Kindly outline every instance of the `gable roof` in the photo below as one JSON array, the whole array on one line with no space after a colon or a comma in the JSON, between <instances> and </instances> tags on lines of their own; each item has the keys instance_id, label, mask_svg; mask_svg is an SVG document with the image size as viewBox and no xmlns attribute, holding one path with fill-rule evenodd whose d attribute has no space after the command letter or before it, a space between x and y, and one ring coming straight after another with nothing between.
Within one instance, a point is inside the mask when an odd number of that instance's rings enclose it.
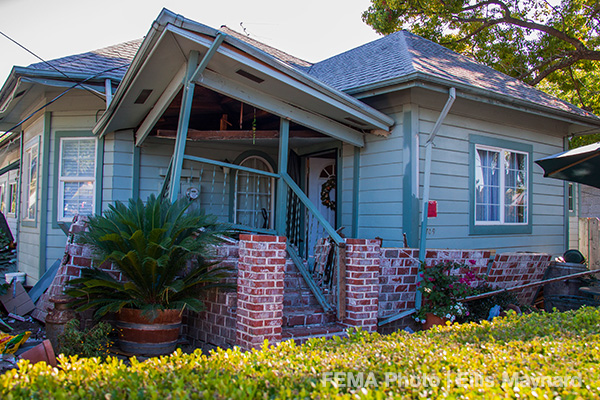
<instances>
[{"instance_id":1,"label":"gable roof","mask_svg":"<svg viewBox=\"0 0 600 400\"><path fill-rule=\"evenodd\" d=\"M134 57L143 39L141 38L87 52L29 65L27 69L43 71L49 71L56 72L56 68L67 75L74 74L85 74L94 78L103 79L121 80Z\"/></svg>"},{"instance_id":2,"label":"gable roof","mask_svg":"<svg viewBox=\"0 0 600 400\"><path fill-rule=\"evenodd\" d=\"M256 40L246 35L244 35L224 25L223 24L219 30L258 49L285 63L294 68L307 72L314 64L304 60L303 60L270 46Z\"/></svg>"},{"instance_id":3,"label":"gable roof","mask_svg":"<svg viewBox=\"0 0 600 400\"><path fill-rule=\"evenodd\" d=\"M386 36L335 56L314 64L308 72L312 76L342 91L355 94L417 79L450 85L459 85L458 89L481 91L488 95L495 95L506 101L513 99L545 110L561 111L600 122L600 118L567 102L554 97L525 83L424 38L403 30Z\"/></svg>"}]
</instances>

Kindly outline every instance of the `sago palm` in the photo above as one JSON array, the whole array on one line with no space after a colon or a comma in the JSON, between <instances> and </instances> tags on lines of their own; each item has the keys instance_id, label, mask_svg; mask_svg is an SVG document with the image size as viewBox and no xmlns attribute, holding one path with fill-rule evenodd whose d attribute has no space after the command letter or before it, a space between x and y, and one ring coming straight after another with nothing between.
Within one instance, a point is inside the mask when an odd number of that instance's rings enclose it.
<instances>
[{"instance_id":1,"label":"sago palm","mask_svg":"<svg viewBox=\"0 0 600 400\"><path fill-rule=\"evenodd\" d=\"M96 215L89 218L89 230L79 235L77 241L93 248L97 264L110 263L122 274L123 280L117 280L111 273L97 267L84 268L80 278L72 280L68 294L77 298L73 303L79 311L91 308L97 308L95 316L99 317L109 312L116 312L125 307L144 310L152 314L157 310L187 308L194 311L201 311L204 305L199 298L200 291L217 286L225 286L221 281L229 274L227 269L215 266L215 261L209 261L212 254L213 246L222 241L224 226L216 222L216 217L188 209L188 202L183 200L173 203L152 196L146 202L130 199L128 205L116 201L103 215Z\"/></svg>"}]
</instances>

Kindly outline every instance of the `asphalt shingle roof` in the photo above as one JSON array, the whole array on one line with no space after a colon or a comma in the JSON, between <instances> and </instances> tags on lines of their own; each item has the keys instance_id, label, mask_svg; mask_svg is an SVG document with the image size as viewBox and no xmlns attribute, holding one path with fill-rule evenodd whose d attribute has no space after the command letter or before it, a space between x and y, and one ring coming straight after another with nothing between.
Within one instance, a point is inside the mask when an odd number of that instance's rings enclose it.
<instances>
[{"instance_id":1,"label":"asphalt shingle roof","mask_svg":"<svg viewBox=\"0 0 600 400\"><path fill-rule=\"evenodd\" d=\"M40 70L55 71L49 64L68 75L70 73L76 73L87 74L90 76L100 76L119 81L122 79L129 65L133 59L143 39L137 39L104 48L80 54L65 57L45 62L36 63L28 66L28 68Z\"/></svg>"},{"instance_id":2,"label":"asphalt shingle roof","mask_svg":"<svg viewBox=\"0 0 600 400\"><path fill-rule=\"evenodd\" d=\"M300 59L282 51L251 38L227 27L224 24L219 30L254 47L289 65L295 68L306 72L313 64L304 60Z\"/></svg>"},{"instance_id":3,"label":"asphalt shingle roof","mask_svg":"<svg viewBox=\"0 0 600 400\"><path fill-rule=\"evenodd\" d=\"M507 100L516 99L591 118L593 115L565 101L561 100L534 88L519 80L511 77L433 42L406 31L400 31L317 63L312 66L308 72L313 77L342 91L347 91L371 85L377 85L387 81L401 78L413 73L418 73L422 76L448 80L504 96Z\"/></svg>"},{"instance_id":4,"label":"asphalt shingle roof","mask_svg":"<svg viewBox=\"0 0 600 400\"><path fill-rule=\"evenodd\" d=\"M235 31L223 25L220 30L229 35L330 86L341 91L350 91L369 86L383 86L388 81L399 79L415 73L426 79L430 77L458 83L487 91L505 97L507 101L516 99L586 117L595 117L591 113L536 89L519 80L506 75L435 43L406 31L399 31L317 63L311 63L288 54ZM97 50L49 61L55 67L66 73L82 73L101 76L121 80L143 39L138 39ZM35 63L28 68L44 70L53 70L45 63Z\"/></svg>"}]
</instances>

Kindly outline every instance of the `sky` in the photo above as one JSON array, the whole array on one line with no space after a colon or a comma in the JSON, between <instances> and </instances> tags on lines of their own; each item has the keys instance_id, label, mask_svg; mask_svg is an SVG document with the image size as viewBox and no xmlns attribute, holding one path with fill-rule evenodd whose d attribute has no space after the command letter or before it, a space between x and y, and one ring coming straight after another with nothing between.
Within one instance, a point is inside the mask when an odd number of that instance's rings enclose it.
<instances>
[{"instance_id":1,"label":"sky","mask_svg":"<svg viewBox=\"0 0 600 400\"><path fill-rule=\"evenodd\" d=\"M224 25L243 33L242 25L251 37L305 60L313 62L322 60L378 38L377 34L361 20L361 14L370 6L368 0L149 0L0 0L0 32L10 37L43 59L48 60L81 53L142 37L147 33L163 7L185 17L215 28ZM40 60L0 34L0 85L7 79L13 65L26 66Z\"/></svg>"}]
</instances>

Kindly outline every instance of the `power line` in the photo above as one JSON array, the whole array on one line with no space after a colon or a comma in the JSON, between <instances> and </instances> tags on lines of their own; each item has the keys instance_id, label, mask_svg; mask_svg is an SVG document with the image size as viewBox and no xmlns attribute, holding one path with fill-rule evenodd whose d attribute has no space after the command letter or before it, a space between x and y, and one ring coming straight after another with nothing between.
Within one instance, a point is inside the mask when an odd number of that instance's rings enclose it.
<instances>
[{"instance_id":1,"label":"power line","mask_svg":"<svg viewBox=\"0 0 600 400\"><path fill-rule=\"evenodd\" d=\"M7 133L13 131L21 125L30 119L36 114L60 98L73 89L82 84L98 76L107 72L113 71L128 66L126 65L122 65L117 67L111 68L100 72L87 78L81 82L76 83L62 92L54 98L37 109L31 113L29 115L14 126L9 129L5 131Z\"/></svg>"},{"instance_id":2,"label":"power line","mask_svg":"<svg viewBox=\"0 0 600 400\"><path fill-rule=\"evenodd\" d=\"M80 86L85 90L99 98L104 100L104 98L96 92L84 86L53 65L42 58L6 34L0 30L0 34L36 58L65 77L70 81L75 83Z\"/></svg>"}]
</instances>

